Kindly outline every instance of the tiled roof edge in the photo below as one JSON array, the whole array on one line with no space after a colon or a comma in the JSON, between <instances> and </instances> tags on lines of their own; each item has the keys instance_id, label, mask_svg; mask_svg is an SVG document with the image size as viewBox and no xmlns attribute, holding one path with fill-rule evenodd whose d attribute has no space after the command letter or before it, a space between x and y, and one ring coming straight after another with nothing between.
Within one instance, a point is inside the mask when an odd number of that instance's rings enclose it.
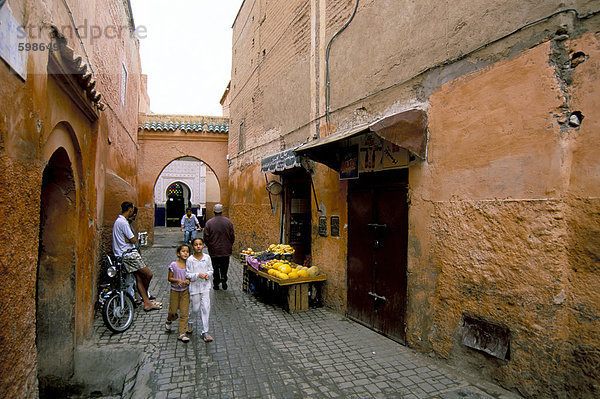
<instances>
[{"instance_id":1,"label":"tiled roof edge","mask_svg":"<svg viewBox=\"0 0 600 399\"><path fill-rule=\"evenodd\" d=\"M180 121L176 122L172 121L153 121L149 120L139 125L141 129L151 131L173 131L180 130L186 132L202 132L229 133L229 123L221 123L190 121Z\"/></svg>"}]
</instances>

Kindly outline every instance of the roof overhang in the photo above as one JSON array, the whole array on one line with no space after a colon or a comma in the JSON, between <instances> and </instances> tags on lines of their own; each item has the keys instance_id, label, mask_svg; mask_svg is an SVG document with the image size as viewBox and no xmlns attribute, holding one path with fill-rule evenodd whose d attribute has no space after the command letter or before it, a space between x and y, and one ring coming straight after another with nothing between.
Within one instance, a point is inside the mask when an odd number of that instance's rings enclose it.
<instances>
[{"instance_id":1,"label":"roof overhang","mask_svg":"<svg viewBox=\"0 0 600 399\"><path fill-rule=\"evenodd\" d=\"M351 138L371 132L383 139L409 151L413 155L425 160L427 141L427 116L425 111L420 109L412 109L382 118L370 124L359 125L307 143L297 148L294 153L302 156L306 156L315 161L326 165L331 168L339 171L341 158L340 149L347 146Z\"/></svg>"}]
</instances>

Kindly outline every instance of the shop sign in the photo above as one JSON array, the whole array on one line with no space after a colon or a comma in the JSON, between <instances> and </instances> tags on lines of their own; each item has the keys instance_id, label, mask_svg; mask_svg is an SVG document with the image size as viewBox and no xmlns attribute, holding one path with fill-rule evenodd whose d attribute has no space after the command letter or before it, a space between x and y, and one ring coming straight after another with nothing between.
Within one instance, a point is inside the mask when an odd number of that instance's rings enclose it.
<instances>
[{"instance_id":1,"label":"shop sign","mask_svg":"<svg viewBox=\"0 0 600 399\"><path fill-rule=\"evenodd\" d=\"M294 168L298 168L301 167L301 161L300 157L295 154L293 148L262 158L261 163L261 173L266 173L268 172L273 173L280 172Z\"/></svg>"},{"instance_id":2,"label":"shop sign","mask_svg":"<svg viewBox=\"0 0 600 399\"><path fill-rule=\"evenodd\" d=\"M341 151L341 161L339 178L341 180L358 178L359 174L358 165L358 146L354 145L346 148Z\"/></svg>"},{"instance_id":3,"label":"shop sign","mask_svg":"<svg viewBox=\"0 0 600 399\"><path fill-rule=\"evenodd\" d=\"M340 149L340 160L339 176L340 180L353 179L358 178L360 173L364 173L375 172L390 169L403 168L409 166L410 156L408 150L386 140L373 133L368 133L356 139L357 144Z\"/></svg>"},{"instance_id":4,"label":"shop sign","mask_svg":"<svg viewBox=\"0 0 600 399\"><path fill-rule=\"evenodd\" d=\"M363 140L359 147L359 171L360 173L377 171L381 169L382 148L382 140L376 135L371 133L363 136Z\"/></svg>"},{"instance_id":5,"label":"shop sign","mask_svg":"<svg viewBox=\"0 0 600 399\"><path fill-rule=\"evenodd\" d=\"M409 163L409 154L407 150L397 145L386 140L381 139L377 134L367 134L363 136L359 149L358 160L359 158L359 173L371 172L375 172L383 170L407 167Z\"/></svg>"},{"instance_id":6,"label":"shop sign","mask_svg":"<svg viewBox=\"0 0 600 399\"><path fill-rule=\"evenodd\" d=\"M407 166L409 163L409 152L395 144L389 142L385 140L383 144L381 164L382 169L389 169L403 167Z\"/></svg>"}]
</instances>

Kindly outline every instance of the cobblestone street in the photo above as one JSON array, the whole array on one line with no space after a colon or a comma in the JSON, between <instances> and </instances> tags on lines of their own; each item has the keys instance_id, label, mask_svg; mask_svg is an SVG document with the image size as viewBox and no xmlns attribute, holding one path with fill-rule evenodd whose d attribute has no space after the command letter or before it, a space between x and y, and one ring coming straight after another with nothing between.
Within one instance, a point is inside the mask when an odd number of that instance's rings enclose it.
<instances>
[{"instance_id":1,"label":"cobblestone street","mask_svg":"<svg viewBox=\"0 0 600 399\"><path fill-rule=\"evenodd\" d=\"M104 325L98 312L95 320L93 345L109 346L123 344L139 347L142 353L139 369L126 378L123 397L142 398L416 398L512 398L517 396L490 384L482 383L447 367L440 361L412 350L324 308L314 308L305 312L290 314L275 306L264 304L241 290L242 269L239 261L233 257L230 267L228 291L213 291L210 324L214 342L206 343L198 336L199 327L196 323L189 344L177 340L176 328L170 334L164 330L168 304L167 265L176 258L174 246L182 239L182 233L177 228L157 228L154 247L143 250L142 254L154 274L150 290L164 304L162 310L145 313L139 306L133 326L123 334L112 334Z\"/></svg>"}]
</instances>

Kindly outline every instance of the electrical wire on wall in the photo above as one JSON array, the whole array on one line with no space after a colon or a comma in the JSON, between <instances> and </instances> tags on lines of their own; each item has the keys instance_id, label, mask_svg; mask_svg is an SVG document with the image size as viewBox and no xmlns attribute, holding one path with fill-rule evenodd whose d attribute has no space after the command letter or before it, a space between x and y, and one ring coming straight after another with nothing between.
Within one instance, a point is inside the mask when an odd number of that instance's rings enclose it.
<instances>
[{"instance_id":1,"label":"electrical wire on wall","mask_svg":"<svg viewBox=\"0 0 600 399\"><path fill-rule=\"evenodd\" d=\"M325 90L325 95L326 107L325 111L326 123L329 124L330 95L330 86L329 63L329 57L332 44L335 38L342 32L343 32L352 21L356 14L359 4L359 0L357 0L352 14L348 20L341 29L336 32L332 37L327 45L325 59L326 72L325 83L326 81Z\"/></svg>"}]
</instances>

